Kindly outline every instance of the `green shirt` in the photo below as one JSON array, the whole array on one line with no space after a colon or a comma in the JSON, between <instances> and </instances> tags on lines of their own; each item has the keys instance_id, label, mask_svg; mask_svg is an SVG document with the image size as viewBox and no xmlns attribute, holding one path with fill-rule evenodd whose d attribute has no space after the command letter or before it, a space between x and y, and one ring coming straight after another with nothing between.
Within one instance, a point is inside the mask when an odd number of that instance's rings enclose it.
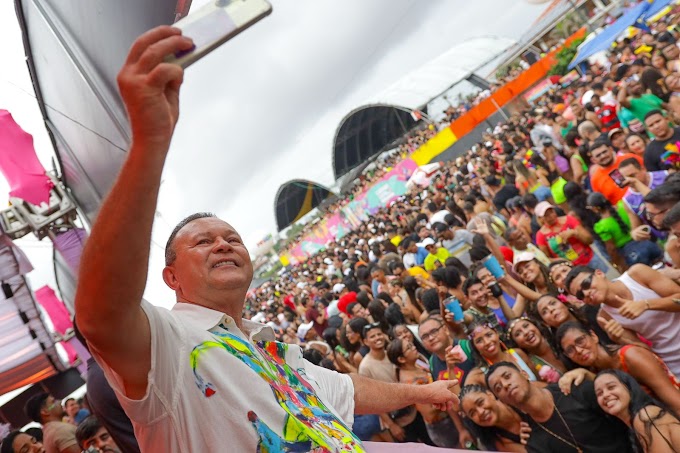
<instances>
[{"instance_id":1,"label":"green shirt","mask_svg":"<svg viewBox=\"0 0 680 453\"><path fill-rule=\"evenodd\" d=\"M435 255L429 253L424 261L424 266L426 271L430 272L436 268L435 263L436 261L440 261L443 266L447 258L449 258L450 254L447 249L440 246L437 250Z\"/></svg>"},{"instance_id":2,"label":"green shirt","mask_svg":"<svg viewBox=\"0 0 680 453\"><path fill-rule=\"evenodd\" d=\"M603 218L594 225L594 230L604 242L612 239L617 249L622 247L632 240L630 233L630 222L624 208L623 209L623 214L621 211L622 205L620 202L617 206L617 211L624 222L629 228L629 232L624 232L615 218L611 217Z\"/></svg>"},{"instance_id":3,"label":"green shirt","mask_svg":"<svg viewBox=\"0 0 680 453\"><path fill-rule=\"evenodd\" d=\"M644 123L644 118L647 113L653 110L657 110L662 108L663 101L655 95L651 94L644 94L637 98L629 98L630 105L627 109L635 118Z\"/></svg>"}]
</instances>

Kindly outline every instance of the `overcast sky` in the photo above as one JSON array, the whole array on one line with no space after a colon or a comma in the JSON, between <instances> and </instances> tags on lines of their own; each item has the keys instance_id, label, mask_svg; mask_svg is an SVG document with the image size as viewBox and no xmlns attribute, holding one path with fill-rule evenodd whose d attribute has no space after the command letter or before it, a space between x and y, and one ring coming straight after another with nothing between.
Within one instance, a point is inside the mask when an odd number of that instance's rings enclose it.
<instances>
[{"instance_id":1,"label":"overcast sky","mask_svg":"<svg viewBox=\"0 0 680 453\"><path fill-rule=\"evenodd\" d=\"M163 245L172 226L188 213L211 210L235 226L250 247L276 228L273 207L275 193L281 184L293 178L309 179L327 185L333 185L332 138L343 116L410 72L465 40L480 36L500 36L516 39L523 35L545 7L520 0L348 0L341 2L326 0L273 1L273 14L187 70L181 98L181 114L164 177L154 235L156 243ZM52 155L25 66L23 49L12 1L0 1L0 37L4 45L3 69L0 73L0 107L11 111L19 123L35 137L37 153L47 169ZM30 239L23 242L37 269L32 277L35 286L52 282L48 247ZM160 279L160 247L154 246L147 296L154 304L169 305L173 298ZM7 197L6 183L0 180L0 197ZM206 2L194 0L194 8Z\"/></svg>"}]
</instances>

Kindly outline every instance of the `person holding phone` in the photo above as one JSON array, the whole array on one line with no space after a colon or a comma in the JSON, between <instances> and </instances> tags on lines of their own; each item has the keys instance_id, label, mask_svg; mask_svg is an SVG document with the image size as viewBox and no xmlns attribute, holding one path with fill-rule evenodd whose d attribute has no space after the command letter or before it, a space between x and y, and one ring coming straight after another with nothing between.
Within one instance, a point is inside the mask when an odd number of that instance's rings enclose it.
<instances>
[{"instance_id":1,"label":"person holding phone","mask_svg":"<svg viewBox=\"0 0 680 453\"><path fill-rule=\"evenodd\" d=\"M594 141L590 147L590 156L593 163L598 165L591 170L591 185L593 192L599 192L607 198L611 204L616 205L623 197L627 191L625 179L620 174L618 168L621 162L627 159L635 159L642 165L642 159L638 156L634 154L628 153L617 156L606 137L602 137Z\"/></svg>"},{"instance_id":2,"label":"person holding phone","mask_svg":"<svg viewBox=\"0 0 680 453\"><path fill-rule=\"evenodd\" d=\"M117 79L132 131L132 143L115 184L101 206L82 255L75 305L78 327L133 424L142 451L211 451L227 444L232 451L280 450L307 451L316 449L364 451L361 441L350 431L354 414L385 413L420 402L449 408L458 400L450 390L457 382L442 381L422 386L386 383L353 374L342 375L304 361L300 346L277 343L271 328L241 318L253 273L252 261L238 231L209 212L190 215L176 226L167 242L163 280L174 291L177 302L171 311L143 301L148 269L152 229L163 169L179 114L179 91L185 74L181 66L165 62L165 56L192 49L195 44L174 27L161 26L144 33L133 44Z\"/></svg>"}]
</instances>

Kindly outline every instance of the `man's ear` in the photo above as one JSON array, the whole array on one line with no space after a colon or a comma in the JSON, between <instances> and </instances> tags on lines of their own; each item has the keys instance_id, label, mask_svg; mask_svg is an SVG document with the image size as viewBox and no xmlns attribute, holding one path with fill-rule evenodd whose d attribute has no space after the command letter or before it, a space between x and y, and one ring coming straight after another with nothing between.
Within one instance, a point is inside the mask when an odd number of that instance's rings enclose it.
<instances>
[{"instance_id":1,"label":"man's ear","mask_svg":"<svg viewBox=\"0 0 680 453\"><path fill-rule=\"evenodd\" d=\"M171 266L165 266L162 272L163 279L167 286L176 291L179 287L179 282L176 276L174 268Z\"/></svg>"}]
</instances>

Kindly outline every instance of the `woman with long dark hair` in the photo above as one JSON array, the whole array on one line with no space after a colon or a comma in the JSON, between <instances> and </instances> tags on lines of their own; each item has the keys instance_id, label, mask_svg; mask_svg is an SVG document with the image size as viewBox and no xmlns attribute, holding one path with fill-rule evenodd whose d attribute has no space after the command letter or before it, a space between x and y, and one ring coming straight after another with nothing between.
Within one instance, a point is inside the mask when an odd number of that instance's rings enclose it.
<instances>
[{"instance_id":1,"label":"woman with long dark hair","mask_svg":"<svg viewBox=\"0 0 680 453\"><path fill-rule=\"evenodd\" d=\"M659 357L647 349L636 345L602 345L593 331L589 330L579 323L567 322L558 329L556 335L557 347L565 357L578 366L586 368L593 372L597 372L608 369L615 369L625 371L631 375L650 393L675 410L680 410L680 382L673 374Z\"/></svg>"},{"instance_id":2,"label":"woman with long dark hair","mask_svg":"<svg viewBox=\"0 0 680 453\"><path fill-rule=\"evenodd\" d=\"M389 343L386 349L386 354L388 358L396 368L397 381L406 384L425 385L433 382L428 363L419 353L415 345L409 340L396 338ZM420 439L429 445L435 445L439 447L454 448L458 447L458 437L450 435L456 428L448 413L435 408L429 404L415 404L416 409L421 416L428 434L427 439ZM439 434L443 432L448 433L448 437Z\"/></svg>"},{"instance_id":3,"label":"woman with long dark hair","mask_svg":"<svg viewBox=\"0 0 680 453\"><path fill-rule=\"evenodd\" d=\"M657 245L649 240L636 241L632 239L630 222L622 202L616 209L601 193L595 192L587 196L587 208L597 214L601 219L594 224L594 230L605 245L607 252L619 269L623 271L633 264L642 263L650 266L663 259L663 252Z\"/></svg>"},{"instance_id":4,"label":"woman with long dark hair","mask_svg":"<svg viewBox=\"0 0 680 453\"><path fill-rule=\"evenodd\" d=\"M35 438L26 433L17 430L11 432L3 439L0 448L0 453L45 453L45 449L42 443Z\"/></svg>"},{"instance_id":5,"label":"woman with long dark hair","mask_svg":"<svg viewBox=\"0 0 680 453\"><path fill-rule=\"evenodd\" d=\"M525 352L520 349L507 348L502 342L498 333L493 327L484 323L472 322L468 328L471 351L471 355L476 364L476 368L471 371L466 378L466 382L475 383L484 382L483 375L489 367L495 363L504 361L514 363L527 374L528 378L532 381L538 380L534 371L531 361Z\"/></svg>"},{"instance_id":6,"label":"woman with long dark hair","mask_svg":"<svg viewBox=\"0 0 680 453\"><path fill-rule=\"evenodd\" d=\"M680 420L676 413L665 408L663 404L650 397L631 376L618 370L606 370L599 373L595 379L594 386L597 401L603 411L620 419L630 427L635 443L646 453L680 453Z\"/></svg>"},{"instance_id":7,"label":"woman with long dark hair","mask_svg":"<svg viewBox=\"0 0 680 453\"><path fill-rule=\"evenodd\" d=\"M552 338L549 332L536 321L527 317L522 317L511 320L508 325L507 331L510 338L517 346L527 353L535 373L541 381L551 383L557 382L562 375L568 370L565 364L561 361L557 352L552 343Z\"/></svg>"},{"instance_id":8,"label":"woman with long dark hair","mask_svg":"<svg viewBox=\"0 0 680 453\"><path fill-rule=\"evenodd\" d=\"M364 318L358 317L350 320L343 331L341 329L340 340L341 344L349 354L349 360L351 364L358 368L364 356L369 352L369 348L362 343L361 333L364 327L369 324L369 321Z\"/></svg>"},{"instance_id":9,"label":"woman with long dark hair","mask_svg":"<svg viewBox=\"0 0 680 453\"><path fill-rule=\"evenodd\" d=\"M340 343L342 328L329 327L324 330L322 334L322 338L330 346L336 370L343 373L356 373L358 368L350 362L350 354Z\"/></svg>"},{"instance_id":10,"label":"woman with long dark hair","mask_svg":"<svg viewBox=\"0 0 680 453\"><path fill-rule=\"evenodd\" d=\"M531 430L515 410L498 400L488 389L481 385L465 385L461 391L459 397L461 410L465 417L463 421L467 428L478 441L478 447L491 451L526 452L526 442Z\"/></svg>"}]
</instances>

